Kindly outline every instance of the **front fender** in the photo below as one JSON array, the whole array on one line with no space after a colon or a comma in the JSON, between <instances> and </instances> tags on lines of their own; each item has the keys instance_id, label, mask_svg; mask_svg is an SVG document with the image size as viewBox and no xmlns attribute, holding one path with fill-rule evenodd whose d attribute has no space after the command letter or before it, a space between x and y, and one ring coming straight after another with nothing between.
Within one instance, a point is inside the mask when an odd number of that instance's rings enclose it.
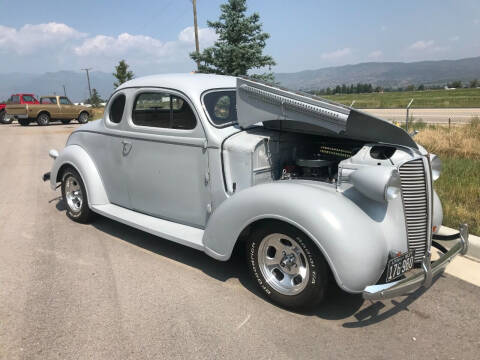
<instances>
[{"instance_id":1,"label":"front fender","mask_svg":"<svg viewBox=\"0 0 480 360\"><path fill-rule=\"evenodd\" d=\"M282 181L259 185L241 191L223 202L215 211L208 222L203 239L206 253L220 260L227 260L231 255L234 246L241 232L250 224L261 219L277 219L291 224L301 230L318 245L330 267L340 287L349 292L360 292L367 286L377 282L385 267L388 257L388 245L378 224L358 206L344 195L328 185L316 185L311 182Z\"/></svg>"},{"instance_id":2,"label":"front fender","mask_svg":"<svg viewBox=\"0 0 480 360\"><path fill-rule=\"evenodd\" d=\"M96 205L102 205L110 203L99 173L93 161L86 151L81 146L75 145L69 145L63 149L55 160L51 171L50 182L51 188L55 190L56 186L58 173L62 166L67 164L75 168L81 176L86 188L89 206Z\"/></svg>"}]
</instances>

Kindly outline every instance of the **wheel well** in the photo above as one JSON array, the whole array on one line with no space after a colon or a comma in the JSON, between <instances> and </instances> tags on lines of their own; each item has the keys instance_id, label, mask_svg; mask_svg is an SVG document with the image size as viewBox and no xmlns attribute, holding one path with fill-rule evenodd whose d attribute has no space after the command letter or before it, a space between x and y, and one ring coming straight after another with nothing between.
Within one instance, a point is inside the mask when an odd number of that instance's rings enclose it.
<instances>
[{"instance_id":1,"label":"wheel well","mask_svg":"<svg viewBox=\"0 0 480 360\"><path fill-rule=\"evenodd\" d=\"M253 229L257 227L269 225L275 227L275 224L285 224L294 228L303 233L307 237L315 244L315 241L301 229L295 226L288 222L272 218L263 218L265 219L260 219L253 222L248 225L243 229L238 237L236 242L232 253L238 251L238 249L244 245ZM334 278L332 270L327 260L326 262L329 276L332 280ZM322 249L317 246L319 251L325 259L327 258Z\"/></svg>"},{"instance_id":2,"label":"wheel well","mask_svg":"<svg viewBox=\"0 0 480 360\"><path fill-rule=\"evenodd\" d=\"M59 169L57 173L56 182L60 182L62 179L63 174L66 170L70 168L71 169L75 169L72 165L68 164L63 164Z\"/></svg>"},{"instance_id":3,"label":"wheel well","mask_svg":"<svg viewBox=\"0 0 480 360\"><path fill-rule=\"evenodd\" d=\"M51 117L50 113L48 111L44 110L43 110L39 112L37 116L37 119L41 114L45 114L44 113L48 115L50 117Z\"/></svg>"}]
</instances>

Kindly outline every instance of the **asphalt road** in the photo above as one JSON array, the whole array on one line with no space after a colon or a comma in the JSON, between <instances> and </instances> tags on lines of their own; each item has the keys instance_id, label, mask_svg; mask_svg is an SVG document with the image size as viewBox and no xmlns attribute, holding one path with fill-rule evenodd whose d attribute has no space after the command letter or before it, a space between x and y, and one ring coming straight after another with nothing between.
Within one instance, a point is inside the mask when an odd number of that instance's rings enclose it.
<instances>
[{"instance_id":1,"label":"asphalt road","mask_svg":"<svg viewBox=\"0 0 480 360\"><path fill-rule=\"evenodd\" d=\"M53 192L40 176L50 168L51 162L47 154L50 148L62 149L68 135L77 125L62 125L21 127L15 124L0 126L0 340L0 359L179 359L183 358L204 359L220 358L229 359L347 359L478 359L480 352L480 288L447 275L439 279L427 292L419 291L410 296L382 302L364 302L359 296L347 295L334 287L324 305L308 313L294 313L279 308L262 299L245 273L243 259L238 254L228 263L217 262L202 253L161 239L101 217L90 225L73 223L65 215L59 191Z\"/></svg>"},{"instance_id":2,"label":"asphalt road","mask_svg":"<svg viewBox=\"0 0 480 360\"><path fill-rule=\"evenodd\" d=\"M448 123L449 117L453 123L466 123L470 122L471 118L475 116L480 117L480 108L466 108L420 109L412 108L409 113L409 116L413 116L414 120L423 119L421 120L427 123L436 123L443 124ZM364 109L363 111L384 119L404 122L406 118L406 109Z\"/></svg>"}]
</instances>

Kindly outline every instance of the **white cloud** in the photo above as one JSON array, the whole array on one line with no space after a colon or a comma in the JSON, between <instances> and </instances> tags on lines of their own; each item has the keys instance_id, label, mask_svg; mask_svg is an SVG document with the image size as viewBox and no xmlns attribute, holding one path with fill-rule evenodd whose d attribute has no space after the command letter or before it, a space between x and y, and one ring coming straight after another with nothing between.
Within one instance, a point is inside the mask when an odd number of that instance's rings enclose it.
<instances>
[{"instance_id":1,"label":"white cloud","mask_svg":"<svg viewBox=\"0 0 480 360\"><path fill-rule=\"evenodd\" d=\"M459 40L461 38L457 35L453 36L452 35L449 39L450 41L455 42Z\"/></svg>"},{"instance_id":2,"label":"white cloud","mask_svg":"<svg viewBox=\"0 0 480 360\"><path fill-rule=\"evenodd\" d=\"M380 29L382 32L386 31L387 30L387 26L383 25L382 25Z\"/></svg>"},{"instance_id":3,"label":"white cloud","mask_svg":"<svg viewBox=\"0 0 480 360\"><path fill-rule=\"evenodd\" d=\"M410 50L423 50L428 49L433 47L435 43L433 40L426 40L428 41L422 40L418 40L420 41L417 41L411 45L409 47Z\"/></svg>"},{"instance_id":4,"label":"white cloud","mask_svg":"<svg viewBox=\"0 0 480 360\"><path fill-rule=\"evenodd\" d=\"M348 56L352 52L350 48L344 48L335 51L321 54L321 58L327 60L333 60Z\"/></svg>"},{"instance_id":5,"label":"white cloud","mask_svg":"<svg viewBox=\"0 0 480 360\"><path fill-rule=\"evenodd\" d=\"M6 53L15 53L19 55L23 55L32 54L41 49L50 48L58 48L65 45L70 41L80 39L87 35L80 32L64 24L51 22L49 23L35 25L27 24L17 30L17 29L0 25L0 51Z\"/></svg>"},{"instance_id":6,"label":"white cloud","mask_svg":"<svg viewBox=\"0 0 480 360\"><path fill-rule=\"evenodd\" d=\"M378 59L382 57L383 56L383 52L380 50L375 50L371 52L368 56L369 59Z\"/></svg>"},{"instance_id":7,"label":"white cloud","mask_svg":"<svg viewBox=\"0 0 480 360\"><path fill-rule=\"evenodd\" d=\"M179 33L177 40L173 41L163 41L159 39L144 35L134 35L127 33L123 33L115 37L103 35L98 35L86 39L79 45L74 48L74 52L77 56L93 58L110 59L128 58L132 64L139 63L159 63L180 61L182 57L188 59L188 53L194 50L194 32L193 27L187 27ZM201 28L199 31L199 41L202 47L211 46L216 39L216 35L214 31L208 28Z\"/></svg>"},{"instance_id":8,"label":"white cloud","mask_svg":"<svg viewBox=\"0 0 480 360\"><path fill-rule=\"evenodd\" d=\"M19 28L9 27L0 25L0 54L8 54L10 66L3 66L3 71L16 71L27 63L30 71L54 71L60 68L75 69L85 66L92 66L97 70L110 71L120 59L124 59L135 69L139 72L164 71L188 71L194 68L194 64L189 55L195 48L194 27L187 27L180 31L175 39L163 39L141 34L122 33L116 36L101 34L88 35L62 23L51 22L40 24L27 24ZM207 28L199 28L200 47L204 48L213 45L217 38L214 30Z\"/></svg>"}]
</instances>

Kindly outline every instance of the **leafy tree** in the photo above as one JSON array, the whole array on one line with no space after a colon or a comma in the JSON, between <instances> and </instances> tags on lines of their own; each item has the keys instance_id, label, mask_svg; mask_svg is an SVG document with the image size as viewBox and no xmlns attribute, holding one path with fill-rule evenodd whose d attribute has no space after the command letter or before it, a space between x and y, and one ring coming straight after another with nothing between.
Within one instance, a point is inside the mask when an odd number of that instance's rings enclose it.
<instances>
[{"instance_id":1,"label":"leafy tree","mask_svg":"<svg viewBox=\"0 0 480 360\"><path fill-rule=\"evenodd\" d=\"M450 88L461 88L462 86L462 82L457 80L458 81L453 81L452 83L448 83L447 86Z\"/></svg>"},{"instance_id":2,"label":"leafy tree","mask_svg":"<svg viewBox=\"0 0 480 360\"><path fill-rule=\"evenodd\" d=\"M123 83L134 78L134 74L132 71L128 70L129 66L126 62L125 60L121 60L117 66L115 66L115 73L113 73L114 77L118 80L117 81L113 83L115 88L119 86Z\"/></svg>"},{"instance_id":3,"label":"leafy tree","mask_svg":"<svg viewBox=\"0 0 480 360\"><path fill-rule=\"evenodd\" d=\"M424 84L420 84L417 89L417 90L422 91L426 90L425 89L425 88Z\"/></svg>"},{"instance_id":4,"label":"leafy tree","mask_svg":"<svg viewBox=\"0 0 480 360\"><path fill-rule=\"evenodd\" d=\"M276 64L273 58L267 55L263 55L263 50L266 45L266 41L270 36L268 33L262 32L262 25L259 21L260 17L258 13L254 13L250 16L246 16L247 7L246 0L228 0L228 2L220 6L221 14L218 21L208 21L208 26L214 29L219 38L213 46L205 49L201 53L193 52L189 55L193 60L199 63L199 67L198 71L202 73L212 73L237 76L245 76L252 69L260 69L268 66L270 72L262 74L251 75L255 78L266 81L273 81L274 77L270 70L272 66Z\"/></svg>"},{"instance_id":5,"label":"leafy tree","mask_svg":"<svg viewBox=\"0 0 480 360\"><path fill-rule=\"evenodd\" d=\"M93 88L92 91L92 96L88 99L87 99L86 103L88 103L94 106L94 107L98 107L101 102L104 102L103 98L102 100L101 98L96 89L97 88Z\"/></svg>"},{"instance_id":6,"label":"leafy tree","mask_svg":"<svg viewBox=\"0 0 480 360\"><path fill-rule=\"evenodd\" d=\"M471 80L469 84L470 88L475 88L479 86L479 82L478 79L473 79L475 80Z\"/></svg>"}]
</instances>

